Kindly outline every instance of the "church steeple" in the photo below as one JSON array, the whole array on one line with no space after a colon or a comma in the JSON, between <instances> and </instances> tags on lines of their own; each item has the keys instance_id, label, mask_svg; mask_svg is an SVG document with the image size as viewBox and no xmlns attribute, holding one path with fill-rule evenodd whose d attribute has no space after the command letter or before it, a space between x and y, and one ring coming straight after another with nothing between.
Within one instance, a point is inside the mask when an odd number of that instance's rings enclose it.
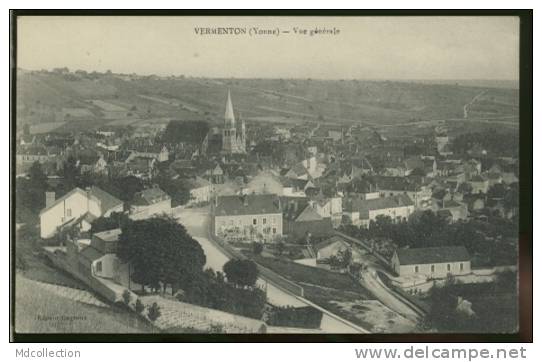
<instances>
[{"instance_id":1,"label":"church steeple","mask_svg":"<svg viewBox=\"0 0 542 362\"><path fill-rule=\"evenodd\" d=\"M231 99L230 91L228 88L227 103L226 101L225 120L225 126L228 127L228 126L232 128L235 127L235 119L234 115L232 102Z\"/></svg>"}]
</instances>

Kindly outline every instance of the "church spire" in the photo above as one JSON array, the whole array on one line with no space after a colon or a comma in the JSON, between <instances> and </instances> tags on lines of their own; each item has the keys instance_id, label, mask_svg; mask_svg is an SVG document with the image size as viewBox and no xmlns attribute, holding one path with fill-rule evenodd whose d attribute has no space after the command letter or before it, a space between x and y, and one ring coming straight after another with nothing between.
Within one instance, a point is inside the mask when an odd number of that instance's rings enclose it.
<instances>
[{"instance_id":1,"label":"church spire","mask_svg":"<svg viewBox=\"0 0 542 362\"><path fill-rule=\"evenodd\" d=\"M230 91L228 88L228 93L226 105L225 116L225 125L227 126L234 127L235 125L235 119L234 115L232 102L231 99Z\"/></svg>"}]
</instances>

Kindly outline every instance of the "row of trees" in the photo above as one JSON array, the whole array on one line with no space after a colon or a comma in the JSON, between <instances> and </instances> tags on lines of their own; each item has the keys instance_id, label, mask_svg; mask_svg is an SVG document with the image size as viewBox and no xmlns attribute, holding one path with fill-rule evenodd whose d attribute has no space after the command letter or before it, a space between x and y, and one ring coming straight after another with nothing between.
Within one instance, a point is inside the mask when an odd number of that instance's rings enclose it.
<instances>
[{"instance_id":1,"label":"row of trees","mask_svg":"<svg viewBox=\"0 0 542 362\"><path fill-rule=\"evenodd\" d=\"M429 311L420 322L420 327L425 330L437 330L441 332L511 333L516 331L518 326L517 275L514 271L499 274L495 282L482 284L470 285L458 283L453 278L449 278L444 286L439 287L435 286L430 291L427 298L429 305ZM471 304L471 314L457 306L462 299Z\"/></svg>"},{"instance_id":2,"label":"row of trees","mask_svg":"<svg viewBox=\"0 0 542 362\"><path fill-rule=\"evenodd\" d=\"M462 245L466 247L472 255L480 255L484 259L480 264L508 264L515 262L516 256L515 248L507 243L505 239L518 236L517 222L495 215L489 217L487 221L471 219L450 224L443 218L428 210L413 214L408 220L396 223L388 216L378 216L375 221L371 221L369 229L359 228L352 226L344 226L343 230L354 237L372 240L384 239L391 240L396 247L402 248L407 247L414 248L440 246L451 246Z\"/></svg>"},{"instance_id":3,"label":"row of trees","mask_svg":"<svg viewBox=\"0 0 542 362\"><path fill-rule=\"evenodd\" d=\"M474 147L478 145L493 155L517 157L519 150L519 136L505 132L498 132L494 129L480 132L471 132L458 135L451 143L451 148L454 154L465 154Z\"/></svg>"}]
</instances>

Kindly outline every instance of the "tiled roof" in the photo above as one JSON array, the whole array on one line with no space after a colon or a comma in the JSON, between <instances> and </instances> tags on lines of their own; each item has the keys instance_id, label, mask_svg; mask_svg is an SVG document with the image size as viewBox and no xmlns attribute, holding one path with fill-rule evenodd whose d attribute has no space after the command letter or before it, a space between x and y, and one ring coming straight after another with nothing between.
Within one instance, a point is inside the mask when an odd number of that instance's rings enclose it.
<instances>
[{"instance_id":1,"label":"tiled roof","mask_svg":"<svg viewBox=\"0 0 542 362\"><path fill-rule=\"evenodd\" d=\"M376 182L379 190L407 191L418 191L420 185L416 182L411 181L403 177L388 177L384 176L378 178Z\"/></svg>"},{"instance_id":2,"label":"tiled roof","mask_svg":"<svg viewBox=\"0 0 542 362\"><path fill-rule=\"evenodd\" d=\"M80 253L81 257L85 259L90 263L91 263L95 260L101 258L104 254L99 251L93 247L92 246L88 246L83 249L82 249Z\"/></svg>"},{"instance_id":3,"label":"tiled roof","mask_svg":"<svg viewBox=\"0 0 542 362\"><path fill-rule=\"evenodd\" d=\"M242 195L221 196L217 198L217 205L215 208L214 212L216 216L245 215L272 214L277 213L281 213L280 200L276 195L267 194L267 195Z\"/></svg>"},{"instance_id":4,"label":"tiled roof","mask_svg":"<svg viewBox=\"0 0 542 362\"><path fill-rule=\"evenodd\" d=\"M154 187L152 188L146 189L142 191L135 194L133 199L132 204L137 205L150 205L166 200L171 197L167 194L158 187Z\"/></svg>"},{"instance_id":5,"label":"tiled roof","mask_svg":"<svg viewBox=\"0 0 542 362\"><path fill-rule=\"evenodd\" d=\"M467 250L464 246L450 246L446 247L433 247L423 248L397 249L396 252L401 265L425 264L438 263L468 261L470 260L470 256Z\"/></svg>"},{"instance_id":6,"label":"tiled roof","mask_svg":"<svg viewBox=\"0 0 542 362\"><path fill-rule=\"evenodd\" d=\"M296 222L313 221L322 220L322 218L311 205L306 205L301 212L295 219Z\"/></svg>"},{"instance_id":7,"label":"tiled roof","mask_svg":"<svg viewBox=\"0 0 542 362\"><path fill-rule=\"evenodd\" d=\"M335 235L319 243L314 245L313 248L316 252L326 247L335 243L340 243L348 245L346 246L350 246L350 244L346 240L339 236Z\"/></svg>"},{"instance_id":8,"label":"tiled roof","mask_svg":"<svg viewBox=\"0 0 542 362\"><path fill-rule=\"evenodd\" d=\"M413 201L412 201L408 195L400 194L402 195L397 195L383 198L379 198L367 200L357 199L359 198L349 199L345 199L343 206L344 210L354 211L358 211L360 214L360 218L365 219L369 217L369 211L388 209L414 205Z\"/></svg>"},{"instance_id":9,"label":"tiled roof","mask_svg":"<svg viewBox=\"0 0 542 362\"><path fill-rule=\"evenodd\" d=\"M95 186L90 187L90 193L91 197L94 197L100 200L100 205L102 214L111 209L118 206L123 204L123 202L117 198L110 194Z\"/></svg>"}]
</instances>

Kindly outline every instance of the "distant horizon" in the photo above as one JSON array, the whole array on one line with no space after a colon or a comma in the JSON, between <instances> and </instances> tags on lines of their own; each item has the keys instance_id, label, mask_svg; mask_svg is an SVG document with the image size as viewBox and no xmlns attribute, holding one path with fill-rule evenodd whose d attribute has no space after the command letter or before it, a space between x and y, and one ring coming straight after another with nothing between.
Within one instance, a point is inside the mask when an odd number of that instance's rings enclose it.
<instances>
[{"instance_id":1,"label":"distant horizon","mask_svg":"<svg viewBox=\"0 0 542 362\"><path fill-rule=\"evenodd\" d=\"M251 80L255 79L276 80L293 80L300 81L304 80L325 81L359 81L382 82L401 82L405 83L409 82L420 83L441 83L446 82L450 83L455 82L477 82L500 83L498 82L514 83L515 89L519 88L519 79L490 79L476 78L470 79L466 78L462 79L440 79L420 78L416 79L396 78L395 79L391 78L301 78L269 77L220 77L198 76L194 76L186 74L163 74L165 75L153 74L131 73L115 72L111 71L111 74L128 76L133 75L145 77L152 76L163 78L172 77L180 77L196 79L238 80ZM51 73L56 68L68 68L69 72L72 73L80 70L89 73L95 72L100 74L104 74L108 71L102 71L86 69L71 69L67 66L59 66L51 68L32 69L17 67L19 69L28 72L34 71L38 72L44 70Z\"/></svg>"},{"instance_id":2,"label":"distant horizon","mask_svg":"<svg viewBox=\"0 0 542 362\"><path fill-rule=\"evenodd\" d=\"M188 74L166 74L144 73L131 72L133 73L117 72L111 71L111 74L122 75L150 76L163 77L177 77L213 79L271 79L312 80L322 80L339 81L343 80L348 81L354 80L381 81L486 81L497 82L502 81L511 82L515 82L519 81L519 77L515 79L511 78L448 78L325 78L311 77L307 78L303 77L268 77L264 76L246 77L209 76L195 76ZM35 69L18 67L16 68L25 71L43 71L52 72L56 68L68 68L69 72L84 71L88 73L96 72L97 73L104 74L109 70L83 69L73 69L65 65L48 68Z\"/></svg>"}]
</instances>

